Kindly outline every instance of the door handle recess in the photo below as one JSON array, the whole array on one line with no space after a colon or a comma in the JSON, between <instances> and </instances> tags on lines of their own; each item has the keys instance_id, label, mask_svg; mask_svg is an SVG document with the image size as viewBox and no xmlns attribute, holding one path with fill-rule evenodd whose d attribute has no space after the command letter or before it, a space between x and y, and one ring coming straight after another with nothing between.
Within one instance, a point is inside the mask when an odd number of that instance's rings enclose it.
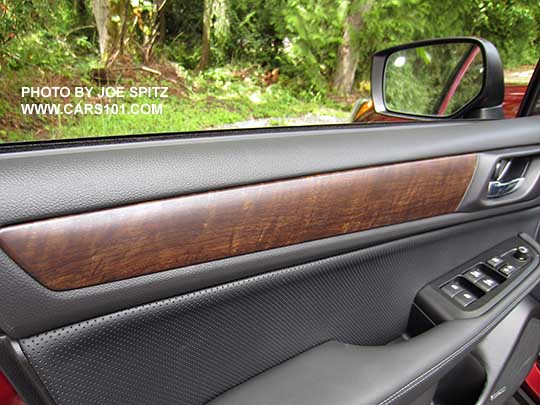
<instances>
[{"instance_id":1,"label":"door handle recess","mask_svg":"<svg viewBox=\"0 0 540 405\"><path fill-rule=\"evenodd\" d=\"M516 191L520 188L523 183L525 179L524 177L520 177L506 182L497 180L489 182L488 186L488 190L487 197L492 199L495 198L499 198L510 194Z\"/></svg>"}]
</instances>

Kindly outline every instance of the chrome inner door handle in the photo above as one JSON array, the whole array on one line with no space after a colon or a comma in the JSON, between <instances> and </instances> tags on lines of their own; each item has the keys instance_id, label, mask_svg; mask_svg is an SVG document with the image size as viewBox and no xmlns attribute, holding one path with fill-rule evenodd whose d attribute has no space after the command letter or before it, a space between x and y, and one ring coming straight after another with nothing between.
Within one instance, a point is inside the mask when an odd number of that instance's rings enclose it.
<instances>
[{"instance_id":1,"label":"chrome inner door handle","mask_svg":"<svg viewBox=\"0 0 540 405\"><path fill-rule=\"evenodd\" d=\"M516 191L520 188L523 183L525 179L524 177L520 177L509 181L501 181L497 180L489 182L488 189L487 198L499 198L510 194Z\"/></svg>"}]
</instances>

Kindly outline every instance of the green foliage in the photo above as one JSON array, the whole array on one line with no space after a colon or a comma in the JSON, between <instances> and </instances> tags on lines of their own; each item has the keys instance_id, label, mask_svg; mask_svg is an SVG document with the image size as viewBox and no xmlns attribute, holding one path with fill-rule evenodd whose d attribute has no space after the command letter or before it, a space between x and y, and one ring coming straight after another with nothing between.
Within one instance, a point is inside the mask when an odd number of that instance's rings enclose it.
<instances>
[{"instance_id":1,"label":"green foliage","mask_svg":"<svg viewBox=\"0 0 540 405\"><path fill-rule=\"evenodd\" d=\"M192 70L196 67L198 59L200 55L200 43L202 32L203 4L203 0L196 1L190 0L169 0L165 8L165 20L167 29L166 48L166 54L171 57L174 61L181 63Z\"/></svg>"},{"instance_id":2,"label":"green foliage","mask_svg":"<svg viewBox=\"0 0 540 405\"><path fill-rule=\"evenodd\" d=\"M304 78L307 85L314 93L327 91L327 84L336 64L337 50L341 41L343 28L347 10L347 2L342 0L322 0L318 1L304 0L289 0L286 8L282 10L284 25L283 29L284 45L281 60L285 65L285 72L292 76L300 76Z\"/></svg>"},{"instance_id":3,"label":"green foliage","mask_svg":"<svg viewBox=\"0 0 540 405\"><path fill-rule=\"evenodd\" d=\"M61 10L57 12L53 11L54 3L52 0L3 0L0 4L0 46L22 34L26 31L31 31L36 28L41 28L48 19L52 17L52 21L54 24L53 29L57 28L66 28L62 25L65 21L64 9L60 3Z\"/></svg>"},{"instance_id":4,"label":"green foliage","mask_svg":"<svg viewBox=\"0 0 540 405\"><path fill-rule=\"evenodd\" d=\"M255 61L259 64L270 68L278 65L278 57L282 49L283 36L281 12L286 0L271 0L265 1L253 0L231 1L230 10L231 28L229 44L226 49L228 56L233 63L244 61Z\"/></svg>"},{"instance_id":5,"label":"green foliage","mask_svg":"<svg viewBox=\"0 0 540 405\"><path fill-rule=\"evenodd\" d=\"M214 63L218 65L247 62L271 68L280 67L281 73L296 78L314 91L323 91L335 68L337 48L341 40L349 0L220 0L213 3ZM477 35L491 40L499 49L507 66L535 62L540 34L537 28L540 24L540 3L536 0L466 0L458 2L451 0L377 0L364 19L364 27L357 37L360 50L359 78L367 79L371 54L381 48L417 39L455 35ZM60 61L85 53L96 54L95 32L87 31L70 33L82 19L73 5L77 3L79 8L90 9L89 0L59 0L0 0L0 55L12 69L27 64L49 65L56 70ZM193 69L200 54L201 28L204 1L180 0L168 0L165 9L166 38L160 53ZM131 9L129 26L135 28L137 36L149 37L156 17L156 0L130 0ZM110 17L120 23L123 18L122 12ZM45 51L37 48L50 48Z\"/></svg>"},{"instance_id":6,"label":"green foliage","mask_svg":"<svg viewBox=\"0 0 540 405\"><path fill-rule=\"evenodd\" d=\"M452 36L478 36L489 40L495 44L500 51L503 61L507 67L536 63L539 57L538 46L540 35L538 28L540 24L540 2L536 0L469 0L456 2L452 0L390 0L376 3L365 19L366 25L361 37L361 66L367 66L371 55L376 51L391 46L416 40ZM368 77L368 69L361 69L358 74L364 79Z\"/></svg>"},{"instance_id":7,"label":"green foliage","mask_svg":"<svg viewBox=\"0 0 540 405\"><path fill-rule=\"evenodd\" d=\"M536 0L484 0L475 3L470 13L473 32L477 35L488 39L496 45L507 67L536 63L539 56L538 44L540 39L540 34L538 28L540 24L540 2Z\"/></svg>"},{"instance_id":8,"label":"green foliage","mask_svg":"<svg viewBox=\"0 0 540 405\"><path fill-rule=\"evenodd\" d=\"M188 69L192 70L196 69L197 64L200 58L200 47L195 47L187 45L183 38L182 34L179 34L178 36L164 45L160 53L167 59L180 64Z\"/></svg>"},{"instance_id":9,"label":"green foliage","mask_svg":"<svg viewBox=\"0 0 540 405\"><path fill-rule=\"evenodd\" d=\"M86 35L71 35L75 19L70 1L36 0L8 0L4 3L0 3L0 10L5 10L3 15L0 11L0 63L13 70L34 67L55 71L67 66L73 65L81 55L95 54L94 45Z\"/></svg>"},{"instance_id":10,"label":"green foliage","mask_svg":"<svg viewBox=\"0 0 540 405\"><path fill-rule=\"evenodd\" d=\"M170 69L172 63L181 74L170 83L187 88L185 97L175 96L168 100L165 116L86 117L66 121L17 116L17 107L13 98L22 85L60 84L55 81L95 85L90 80L92 71L99 63L98 39L90 0L0 0L0 76L21 79L10 87L6 82L0 84L0 139L29 139L27 128L35 128L58 137L170 131L197 130L250 119L270 119L267 125L285 125L290 117L302 116L310 113L342 115L349 109L348 105L337 104L328 98L330 83L338 63L338 50L343 40L346 19L351 7L361 7L368 0L214 0L211 12L211 58L207 69L202 72L195 71L201 57L204 0L166 0L163 16L157 11L163 0L108 0L112 11L110 22L116 26L116 35L125 27L125 54L114 68L131 77L133 85L146 85L152 82L148 75L142 78L131 73L143 63L159 71ZM375 51L414 40L448 36L480 36L492 41L499 49L506 67L537 63L540 38L540 0L384 0L375 2L363 18L362 30L353 36L359 53L356 93L369 80L370 58ZM403 86L403 95L412 106L424 97L435 97L420 91L412 82ZM263 84L264 74L279 68L278 79ZM163 37L159 31L159 22L164 22ZM7 134L5 122L14 123Z\"/></svg>"},{"instance_id":11,"label":"green foliage","mask_svg":"<svg viewBox=\"0 0 540 405\"><path fill-rule=\"evenodd\" d=\"M221 65L228 63L254 63L270 68L280 67L282 74L294 79L294 83L303 87L305 92L314 96L325 93L336 65L337 49L342 39L343 28L349 0L270 0L263 2L256 0L229 0L227 11L228 28L227 41L214 48L214 63ZM540 38L537 28L540 24L540 3L536 0L468 0L457 2L450 0L387 0L374 2L373 6L364 18L363 30L356 35L360 51L358 74L360 80L369 80L370 58L373 53L383 48L414 40L438 37L467 35L484 37L494 42L501 52L506 67L535 62L538 55L537 45ZM202 2L190 2L186 0L172 0L167 14L168 22L175 20L172 29L175 35L168 45L168 55L189 67L194 67L200 53L200 22L202 18Z\"/></svg>"}]
</instances>

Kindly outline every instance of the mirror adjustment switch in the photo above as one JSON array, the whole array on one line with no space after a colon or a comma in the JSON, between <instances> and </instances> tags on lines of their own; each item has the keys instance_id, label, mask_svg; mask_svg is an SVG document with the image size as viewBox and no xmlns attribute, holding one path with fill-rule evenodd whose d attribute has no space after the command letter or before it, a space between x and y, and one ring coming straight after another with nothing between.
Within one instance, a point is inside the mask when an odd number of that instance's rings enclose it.
<instances>
[{"instance_id":1,"label":"mirror adjustment switch","mask_svg":"<svg viewBox=\"0 0 540 405\"><path fill-rule=\"evenodd\" d=\"M508 264L506 264L506 265L499 269L499 272L508 278L512 274L517 270L515 266Z\"/></svg>"},{"instance_id":2,"label":"mirror adjustment switch","mask_svg":"<svg viewBox=\"0 0 540 405\"><path fill-rule=\"evenodd\" d=\"M456 295L453 299L460 305L463 307L466 307L475 302L477 298L475 295L468 291L464 290Z\"/></svg>"},{"instance_id":3,"label":"mirror adjustment switch","mask_svg":"<svg viewBox=\"0 0 540 405\"><path fill-rule=\"evenodd\" d=\"M457 294L463 291L463 288L458 282L454 280L446 284L442 287L441 288L442 291L451 298L455 297Z\"/></svg>"},{"instance_id":4,"label":"mirror adjustment switch","mask_svg":"<svg viewBox=\"0 0 540 405\"><path fill-rule=\"evenodd\" d=\"M484 273L477 267L466 272L464 275L465 278L472 283L475 284L483 278L485 277Z\"/></svg>"},{"instance_id":5,"label":"mirror adjustment switch","mask_svg":"<svg viewBox=\"0 0 540 405\"><path fill-rule=\"evenodd\" d=\"M495 269L499 269L501 267L505 264L503 260L499 257L495 256L488 260L487 263L490 266Z\"/></svg>"},{"instance_id":6,"label":"mirror adjustment switch","mask_svg":"<svg viewBox=\"0 0 540 405\"><path fill-rule=\"evenodd\" d=\"M515 259L522 262L529 260L529 250L527 247L523 246L519 246L515 251L513 256L514 256Z\"/></svg>"},{"instance_id":7,"label":"mirror adjustment switch","mask_svg":"<svg viewBox=\"0 0 540 405\"><path fill-rule=\"evenodd\" d=\"M489 277L485 277L476 283L476 286L486 293L491 291L496 288L499 284L493 279Z\"/></svg>"}]
</instances>

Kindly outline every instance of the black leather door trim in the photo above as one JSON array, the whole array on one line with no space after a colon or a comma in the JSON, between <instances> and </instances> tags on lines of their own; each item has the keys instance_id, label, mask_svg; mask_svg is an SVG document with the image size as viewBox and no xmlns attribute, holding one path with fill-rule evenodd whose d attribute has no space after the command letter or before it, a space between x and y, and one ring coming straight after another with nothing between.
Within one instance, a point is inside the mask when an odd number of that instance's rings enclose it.
<instances>
[{"instance_id":1,"label":"black leather door trim","mask_svg":"<svg viewBox=\"0 0 540 405\"><path fill-rule=\"evenodd\" d=\"M83 289L61 292L51 291L43 287L24 272L0 250L0 267L3 271L3 281L0 285L0 304L4 310L0 312L0 326L5 333L14 338L24 337L75 322L195 290L220 284L261 273L280 269L326 257L333 256L379 244L385 240L391 240L382 246L404 243L438 243L437 252L444 251L432 264L434 273L431 278L424 280L426 284L446 272L492 246L521 232L534 234L540 215L540 207L502 216L472 222L423 233L392 242L411 229L418 231L425 227L426 222L405 224L357 234L253 254L113 283Z\"/></svg>"}]
</instances>

